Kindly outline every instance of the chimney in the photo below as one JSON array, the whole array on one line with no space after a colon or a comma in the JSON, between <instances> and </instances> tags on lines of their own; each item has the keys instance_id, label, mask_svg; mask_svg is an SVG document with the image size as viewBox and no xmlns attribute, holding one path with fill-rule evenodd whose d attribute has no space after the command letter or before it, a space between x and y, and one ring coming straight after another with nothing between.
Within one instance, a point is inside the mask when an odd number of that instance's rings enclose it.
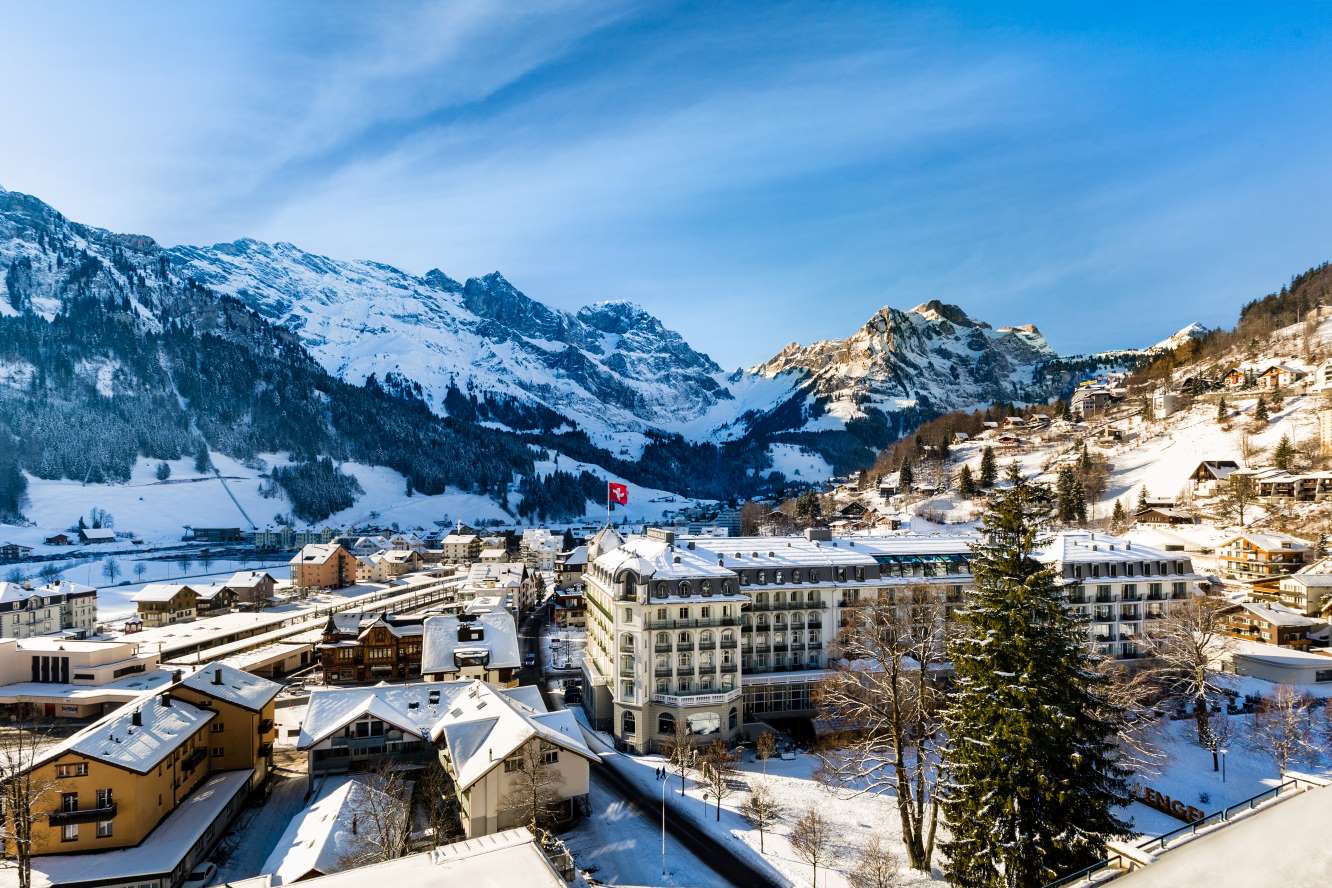
<instances>
[{"instance_id":1,"label":"chimney","mask_svg":"<svg viewBox=\"0 0 1332 888\"><path fill-rule=\"evenodd\" d=\"M163 693L159 698L161 705L169 708L172 704L171 699L171 695L168 693Z\"/></svg>"},{"instance_id":2,"label":"chimney","mask_svg":"<svg viewBox=\"0 0 1332 888\"><path fill-rule=\"evenodd\" d=\"M131 726L142 726L142 718L140 709L137 709L132 712L131 719Z\"/></svg>"},{"instance_id":3,"label":"chimney","mask_svg":"<svg viewBox=\"0 0 1332 888\"><path fill-rule=\"evenodd\" d=\"M179 683L183 678L183 671L179 669L175 669L172 673L171 680L173 684Z\"/></svg>"},{"instance_id":4,"label":"chimney","mask_svg":"<svg viewBox=\"0 0 1332 888\"><path fill-rule=\"evenodd\" d=\"M219 686L223 684L222 669L219 667L214 670L213 684Z\"/></svg>"}]
</instances>

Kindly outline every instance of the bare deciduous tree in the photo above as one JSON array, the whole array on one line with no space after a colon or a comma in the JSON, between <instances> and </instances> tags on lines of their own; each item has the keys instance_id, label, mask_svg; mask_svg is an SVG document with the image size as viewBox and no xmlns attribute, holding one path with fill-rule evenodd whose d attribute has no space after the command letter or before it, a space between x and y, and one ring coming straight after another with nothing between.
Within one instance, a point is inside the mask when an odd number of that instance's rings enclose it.
<instances>
[{"instance_id":1,"label":"bare deciduous tree","mask_svg":"<svg viewBox=\"0 0 1332 888\"><path fill-rule=\"evenodd\" d=\"M434 757L429 763L419 779L417 788L424 804L426 818L431 832L432 848L448 843L444 839L453 832L457 824L454 816L455 800L453 783L438 757Z\"/></svg>"},{"instance_id":2,"label":"bare deciduous tree","mask_svg":"<svg viewBox=\"0 0 1332 888\"><path fill-rule=\"evenodd\" d=\"M0 740L0 797L3 801L3 815L0 819L0 843L9 858L6 862L17 870L17 888L30 888L33 828L38 822L44 822L49 812L46 802L57 794L56 782L33 773L42 751L52 740L38 732L30 722L21 721L4 727L4 733Z\"/></svg>"},{"instance_id":3,"label":"bare deciduous tree","mask_svg":"<svg viewBox=\"0 0 1332 888\"><path fill-rule=\"evenodd\" d=\"M1311 698L1298 692L1289 685L1280 684L1270 699L1266 700L1250 722L1247 743L1253 751L1270 756L1277 766L1279 776L1284 775L1290 763L1300 761L1318 750L1311 715Z\"/></svg>"},{"instance_id":4,"label":"bare deciduous tree","mask_svg":"<svg viewBox=\"0 0 1332 888\"><path fill-rule=\"evenodd\" d=\"M510 757L503 765L511 787L501 801L502 813L530 827L533 831L548 826L553 817L555 807L559 800L559 788L563 780L557 770L546 762L546 753L557 748L535 738L525 744L515 756Z\"/></svg>"},{"instance_id":5,"label":"bare deciduous tree","mask_svg":"<svg viewBox=\"0 0 1332 888\"><path fill-rule=\"evenodd\" d=\"M1196 723L1197 740L1200 745L1207 746L1209 710L1210 703L1222 696L1221 686L1217 683L1213 669L1218 659L1230 646L1229 638L1223 634L1219 612L1228 602L1211 596L1198 596L1173 603L1165 615L1150 631L1148 637L1150 649L1155 661L1150 674L1159 682L1166 697L1192 704Z\"/></svg>"},{"instance_id":6,"label":"bare deciduous tree","mask_svg":"<svg viewBox=\"0 0 1332 888\"><path fill-rule=\"evenodd\" d=\"M1154 741L1157 718L1155 705L1163 695L1155 675L1149 670L1131 670L1119 663L1106 659L1098 662L1095 668L1105 677L1102 696L1106 704L1101 716L1115 724L1120 762L1133 771L1157 772L1166 756Z\"/></svg>"},{"instance_id":7,"label":"bare deciduous tree","mask_svg":"<svg viewBox=\"0 0 1332 888\"><path fill-rule=\"evenodd\" d=\"M847 877L849 888L891 888L899 884L899 865L896 855L883 846L878 835L873 833L862 849Z\"/></svg>"},{"instance_id":8,"label":"bare deciduous tree","mask_svg":"<svg viewBox=\"0 0 1332 888\"><path fill-rule=\"evenodd\" d=\"M760 851L765 853L765 832L780 820L783 810L765 782L751 788L749 795L740 809L740 814L760 832Z\"/></svg>"},{"instance_id":9,"label":"bare deciduous tree","mask_svg":"<svg viewBox=\"0 0 1332 888\"><path fill-rule=\"evenodd\" d=\"M1251 506L1256 496L1256 486L1250 474L1234 473L1224 483L1218 503L1218 507L1223 517L1234 521L1243 528L1245 522L1247 509Z\"/></svg>"},{"instance_id":10,"label":"bare deciduous tree","mask_svg":"<svg viewBox=\"0 0 1332 888\"><path fill-rule=\"evenodd\" d=\"M723 799L736 790L736 770L735 755L720 741L715 741L703 750L700 759L700 768L705 784L716 800L716 820L720 822L720 809Z\"/></svg>"},{"instance_id":11,"label":"bare deciduous tree","mask_svg":"<svg viewBox=\"0 0 1332 888\"><path fill-rule=\"evenodd\" d=\"M676 770L680 779L680 796L685 794L685 780L688 772L693 766L697 759L697 753L693 746L687 723L684 719L677 719L675 723L675 731L671 739L663 742L663 754L670 766Z\"/></svg>"},{"instance_id":12,"label":"bare deciduous tree","mask_svg":"<svg viewBox=\"0 0 1332 888\"><path fill-rule=\"evenodd\" d=\"M833 855L833 832L831 824L821 815L816 807L809 806L792 828L789 840L796 855L813 868L813 888L817 888L817 872L821 864L827 865Z\"/></svg>"},{"instance_id":13,"label":"bare deciduous tree","mask_svg":"<svg viewBox=\"0 0 1332 888\"><path fill-rule=\"evenodd\" d=\"M352 790L353 797L351 806L354 810L352 830L356 837L355 848L344 855L342 863L349 868L395 859L404 856L409 849L410 819L410 805L406 786L399 772L386 760L379 767L365 774Z\"/></svg>"},{"instance_id":14,"label":"bare deciduous tree","mask_svg":"<svg viewBox=\"0 0 1332 888\"><path fill-rule=\"evenodd\" d=\"M879 598L864 605L840 638L835 652L842 661L832 676L821 685L817 694L821 713L845 726L855 736L848 746L824 754L822 772L840 785L853 787L856 792L881 792L889 789L894 795L909 864L917 870L930 870L937 823L935 788L942 693L930 668L944 661L947 620L941 589L920 585L898 590L896 598Z\"/></svg>"},{"instance_id":15,"label":"bare deciduous tree","mask_svg":"<svg viewBox=\"0 0 1332 888\"><path fill-rule=\"evenodd\" d=\"M756 756L761 762L765 778L767 774L767 761L776 752L777 744L776 734L766 731L756 739L755 752Z\"/></svg>"}]
</instances>

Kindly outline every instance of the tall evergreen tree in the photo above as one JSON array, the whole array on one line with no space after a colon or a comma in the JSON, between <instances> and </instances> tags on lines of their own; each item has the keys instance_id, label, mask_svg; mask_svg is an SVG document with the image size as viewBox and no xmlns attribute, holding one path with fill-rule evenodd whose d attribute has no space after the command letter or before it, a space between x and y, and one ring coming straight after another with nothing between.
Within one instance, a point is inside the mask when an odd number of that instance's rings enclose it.
<instances>
[{"instance_id":1,"label":"tall evergreen tree","mask_svg":"<svg viewBox=\"0 0 1332 888\"><path fill-rule=\"evenodd\" d=\"M1121 500L1116 499L1113 509L1111 519L1112 525L1115 530L1119 530L1123 528L1127 520L1125 511Z\"/></svg>"},{"instance_id":2,"label":"tall evergreen tree","mask_svg":"<svg viewBox=\"0 0 1332 888\"><path fill-rule=\"evenodd\" d=\"M977 489L969 465L964 464L960 470L958 483L960 495L970 499L975 497L977 493Z\"/></svg>"},{"instance_id":3,"label":"tall evergreen tree","mask_svg":"<svg viewBox=\"0 0 1332 888\"><path fill-rule=\"evenodd\" d=\"M1146 486L1142 485L1140 488L1139 496L1137 504L1137 509L1140 511L1148 507L1148 492Z\"/></svg>"},{"instance_id":4,"label":"tall evergreen tree","mask_svg":"<svg viewBox=\"0 0 1332 888\"><path fill-rule=\"evenodd\" d=\"M899 490L905 493L909 492L912 488L914 484L914 473L912 465L909 461L903 460L899 469Z\"/></svg>"},{"instance_id":5,"label":"tall evergreen tree","mask_svg":"<svg viewBox=\"0 0 1332 888\"><path fill-rule=\"evenodd\" d=\"M1045 506L1039 487L1020 480L984 517L981 541L972 548L975 591L969 605L958 613L958 633L948 648L956 677L944 717L948 743L944 753L941 806L949 828L944 872L952 884L978 888L1037 888L1104 855L1106 840L1128 835L1128 825L1116 817L1113 808L1128 802L1127 773L1116 758L1115 714L1087 646L1085 625L1065 609L1053 573L1035 557L1044 544Z\"/></svg>"},{"instance_id":6,"label":"tall evergreen tree","mask_svg":"<svg viewBox=\"0 0 1332 888\"><path fill-rule=\"evenodd\" d=\"M1218 401L1217 414L1217 420L1221 422L1228 418L1229 412L1226 401L1224 396L1221 396Z\"/></svg>"},{"instance_id":7,"label":"tall evergreen tree","mask_svg":"<svg viewBox=\"0 0 1332 888\"><path fill-rule=\"evenodd\" d=\"M997 470L995 456L992 448L987 445L982 452L979 473L979 483L981 487L987 489L993 487L997 479Z\"/></svg>"},{"instance_id":8,"label":"tall evergreen tree","mask_svg":"<svg viewBox=\"0 0 1332 888\"><path fill-rule=\"evenodd\" d=\"M1269 419L1269 411L1264 397L1260 393L1255 407L1254 418L1255 422L1266 423Z\"/></svg>"},{"instance_id":9,"label":"tall evergreen tree","mask_svg":"<svg viewBox=\"0 0 1332 888\"><path fill-rule=\"evenodd\" d=\"M1274 451L1273 458L1273 463L1275 467L1284 471L1290 469L1295 453L1292 443L1288 435L1283 435Z\"/></svg>"}]
</instances>

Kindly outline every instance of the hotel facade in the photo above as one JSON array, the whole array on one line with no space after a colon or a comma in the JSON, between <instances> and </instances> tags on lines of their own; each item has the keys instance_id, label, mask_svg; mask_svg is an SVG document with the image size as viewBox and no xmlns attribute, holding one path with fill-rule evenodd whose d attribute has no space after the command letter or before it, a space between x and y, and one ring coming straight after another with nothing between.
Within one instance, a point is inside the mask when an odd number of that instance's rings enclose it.
<instances>
[{"instance_id":1,"label":"hotel facade","mask_svg":"<svg viewBox=\"0 0 1332 888\"><path fill-rule=\"evenodd\" d=\"M861 605L924 587L949 611L964 604L973 585L970 535L935 536L892 534L833 537L825 530L809 530L804 536L689 538L654 529L627 540L606 528L591 540L585 582L588 640L583 666L585 689L583 704L596 728L610 732L624 749L653 751L685 729L698 742L737 740L748 720L815 716L812 690L830 674L829 649ZM1188 559L1100 535L1071 531L1056 534L1038 557L1049 564L1075 613L1086 620L1089 646L1105 657L1130 660L1145 655L1145 635L1172 603L1198 593L1200 580Z\"/></svg>"}]
</instances>

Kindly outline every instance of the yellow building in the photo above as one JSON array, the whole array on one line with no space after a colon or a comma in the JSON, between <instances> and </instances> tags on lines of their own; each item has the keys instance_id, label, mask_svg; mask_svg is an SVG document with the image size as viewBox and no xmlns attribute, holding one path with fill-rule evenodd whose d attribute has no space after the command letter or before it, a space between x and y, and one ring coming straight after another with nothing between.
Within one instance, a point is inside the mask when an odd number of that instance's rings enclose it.
<instances>
[{"instance_id":1,"label":"yellow building","mask_svg":"<svg viewBox=\"0 0 1332 888\"><path fill-rule=\"evenodd\" d=\"M31 806L37 816L32 826L33 857L103 851L140 846L213 773L247 774L245 790L250 792L267 778L272 740L274 701L281 685L227 666L212 665L168 687L134 699L41 754L30 771L34 796ZM90 862L83 867L91 871L96 865ZM182 857L192 849L180 848Z\"/></svg>"}]
</instances>

